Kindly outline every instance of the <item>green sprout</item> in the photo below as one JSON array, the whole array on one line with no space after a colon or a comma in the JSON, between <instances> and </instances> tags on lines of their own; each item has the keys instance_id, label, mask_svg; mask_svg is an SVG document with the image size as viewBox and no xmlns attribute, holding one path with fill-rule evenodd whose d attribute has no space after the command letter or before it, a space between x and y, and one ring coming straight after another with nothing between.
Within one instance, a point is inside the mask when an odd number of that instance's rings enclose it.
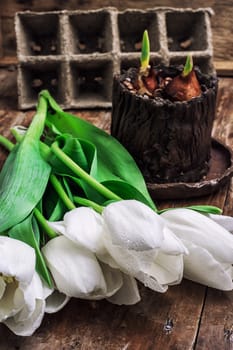
<instances>
[{"instance_id":1,"label":"green sprout","mask_svg":"<svg viewBox=\"0 0 233 350\"><path fill-rule=\"evenodd\" d=\"M193 60L191 55L188 55L186 59L186 61L182 74L183 77L187 77L189 75L193 68Z\"/></svg>"},{"instance_id":2,"label":"green sprout","mask_svg":"<svg viewBox=\"0 0 233 350\"><path fill-rule=\"evenodd\" d=\"M149 67L150 51L150 44L149 39L148 32L146 29L143 34L142 45L141 57L140 60L141 64L140 71L141 73L145 73L147 72Z\"/></svg>"}]
</instances>

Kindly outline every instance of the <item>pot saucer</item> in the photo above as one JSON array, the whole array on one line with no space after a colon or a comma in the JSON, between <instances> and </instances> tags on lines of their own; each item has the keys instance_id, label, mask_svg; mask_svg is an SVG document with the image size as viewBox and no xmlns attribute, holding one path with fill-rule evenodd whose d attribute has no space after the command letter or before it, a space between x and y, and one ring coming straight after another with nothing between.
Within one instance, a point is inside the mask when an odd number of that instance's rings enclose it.
<instances>
[{"instance_id":1,"label":"pot saucer","mask_svg":"<svg viewBox=\"0 0 233 350\"><path fill-rule=\"evenodd\" d=\"M147 187L149 191L151 196L154 200L163 199L184 199L209 195L217 191L221 187L227 183L233 174L233 153L231 149L216 139L212 139L211 152L211 156L209 164L209 170L206 176L201 181L192 183L179 182L175 183L166 183L162 184L152 183L147 183Z\"/></svg>"}]
</instances>

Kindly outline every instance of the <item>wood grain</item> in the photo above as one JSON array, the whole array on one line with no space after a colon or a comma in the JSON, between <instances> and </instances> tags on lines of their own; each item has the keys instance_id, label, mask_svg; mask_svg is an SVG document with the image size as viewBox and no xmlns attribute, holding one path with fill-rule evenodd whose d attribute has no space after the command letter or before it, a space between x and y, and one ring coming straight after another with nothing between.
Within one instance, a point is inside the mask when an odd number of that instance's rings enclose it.
<instances>
[{"instance_id":1,"label":"wood grain","mask_svg":"<svg viewBox=\"0 0 233 350\"><path fill-rule=\"evenodd\" d=\"M233 75L233 60L231 61L214 61L214 66L216 71L219 76L225 76L232 77Z\"/></svg>"},{"instance_id":2,"label":"wood grain","mask_svg":"<svg viewBox=\"0 0 233 350\"><path fill-rule=\"evenodd\" d=\"M19 350L55 350L59 349L68 350L72 349L79 350L121 350L125 349L130 350L145 350L154 349L158 350L169 349L185 350L192 349L195 341L205 293L204 287L188 281L184 281L181 285L170 288L168 292L164 294L159 294L151 291L141 286L142 301L134 306L115 306L105 301L93 302L84 301L75 299L71 300L67 306L57 314L46 316L40 328L32 337L26 338L21 338L14 335L7 330L4 326L0 326L0 350L12 350L16 348ZM165 333L164 326L168 318L172 319L173 323L173 327L170 333Z\"/></svg>"}]
</instances>

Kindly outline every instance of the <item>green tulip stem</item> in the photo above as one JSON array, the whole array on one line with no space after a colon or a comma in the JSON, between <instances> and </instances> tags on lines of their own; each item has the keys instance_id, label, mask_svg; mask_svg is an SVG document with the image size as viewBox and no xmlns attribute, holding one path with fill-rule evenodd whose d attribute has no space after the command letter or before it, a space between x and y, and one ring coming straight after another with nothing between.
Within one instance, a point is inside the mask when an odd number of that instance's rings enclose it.
<instances>
[{"instance_id":1,"label":"green tulip stem","mask_svg":"<svg viewBox=\"0 0 233 350\"><path fill-rule=\"evenodd\" d=\"M34 208L33 212L40 226L46 233L49 237L51 239L56 237L57 235L51 227L49 226L47 221L42 214L37 208Z\"/></svg>"},{"instance_id":2,"label":"green tulip stem","mask_svg":"<svg viewBox=\"0 0 233 350\"><path fill-rule=\"evenodd\" d=\"M15 145L10 141L6 138L4 136L0 135L0 144L9 151L13 151L11 150L13 149Z\"/></svg>"},{"instance_id":3,"label":"green tulip stem","mask_svg":"<svg viewBox=\"0 0 233 350\"><path fill-rule=\"evenodd\" d=\"M82 179L97 191L108 199L117 200L121 200L122 198L117 195L113 192L100 183L85 171L68 156L59 148L59 145L57 141L56 141L52 144L51 148L52 152L70 169L74 172L74 174L78 176Z\"/></svg>"},{"instance_id":4,"label":"green tulip stem","mask_svg":"<svg viewBox=\"0 0 233 350\"><path fill-rule=\"evenodd\" d=\"M64 190L63 187L57 178L54 174L51 174L50 177L50 181L55 190L63 202L69 210L76 208L76 207L72 201L70 199Z\"/></svg>"},{"instance_id":5,"label":"green tulip stem","mask_svg":"<svg viewBox=\"0 0 233 350\"><path fill-rule=\"evenodd\" d=\"M104 207L92 201L82 197L76 196L73 197L74 202L83 206L91 207L92 208L97 212L101 214L103 210Z\"/></svg>"}]
</instances>

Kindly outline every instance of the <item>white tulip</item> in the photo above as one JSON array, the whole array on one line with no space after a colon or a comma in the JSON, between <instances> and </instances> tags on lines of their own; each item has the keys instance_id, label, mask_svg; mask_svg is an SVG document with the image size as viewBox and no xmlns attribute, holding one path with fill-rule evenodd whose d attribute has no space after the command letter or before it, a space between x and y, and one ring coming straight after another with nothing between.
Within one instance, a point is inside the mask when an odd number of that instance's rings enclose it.
<instances>
[{"instance_id":1,"label":"white tulip","mask_svg":"<svg viewBox=\"0 0 233 350\"><path fill-rule=\"evenodd\" d=\"M58 234L63 235L80 247L83 247L88 250L95 254L103 263L105 262L112 267L116 269L119 267L109 254L104 244L104 222L102 216L89 207L80 207L69 211L64 216L64 221L48 222L49 226Z\"/></svg>"},{"instance_id":2,"label":"white tulip","mask_svg":"<svg viewBox=\"0 0 233 350\"><path fill-rule=\"evenodd\" d=\"M41 280L37 273L35 272L32 279L31 283L25 288L24 293L24 304L21 310L13 316L6 319L3 323L16 334L23 336L28 336L32 335L35 331L41 324L45 311L45 301L43 293L43 288Z\"/></svg>"},{"instance_id":3,"label":"white tulip","mask_svg":"<svg viewBox=\"0 0 233 350\"><path fill-rule=\"evenodd\" d=\"M121 288L123 281L121 272L104 265L101 267L95 255L91 251L80 245L76 244L64 236L58 236L47 243L42 249L44 255L48 266L53 276L57 289L69 297L76 297L86 299L101 299L113 295L117 290Z\"/></svg>"},{"instance_id":4,"label":"white tulip","mask_svg":"<svg viewBox=\"0 0 233 350\"><path fill-rule=\"evenodd\" d=\"M137 303L140 299L138 288L135 279L130 276L126 275L119 270L118 266L109 254L104 245L103 238L104 222L102 216L90 208L84 207L78 207L66 213L63 221L57 222L49 222L49 224L57 233L65 236L77 245L91 251L91 252L96 254L100 259L99 264L103 273L107 288L105 294L99 295L98 299L105 297L112 303L120 305L129 305ZM108 263L111 259L111 264L105 264L104 261Z\"/></svg>"},{"instance_id":5,"label":"white tulip","mask_svg":"<svg viewBox=\"0 0 233 350\"><path fill-rule=\"evenodd\" d=\"M209 217L189 209L173 209L165 212L161 215L165 221L167 226L181 239L183 243L189 251L189 255L184 256L184 277L205 285L222 290L233 290L233 270L232 266L233 262L233 235Z\"/></svg>"},{"instance_id":6,"label":"white tulip","mask_svg":"<svg viewBox=\"0 0 233 350\"><path fill-rule=\"evenodd\" d=\"M117 267L125 273L137 279L150 288L156 291L165 292L169 285L180 283L183 275L183 256L187 251L181 242L171 231L167 229L162 218L147 206L140 202L135 200L124 200L107 205L102 214L105 223L104 238L104 242L109 254L101 257L106 263L113 267Z\"/></svg>"},{"instance_id":7,"label":"white tulip","mask_svg":"<svg viewBox=\"0 0 233 350\"><path fill-rule=\"evenodd\" d=\"M103 232L103 220L100 214L99 214L92 209L88 207L80 207L72 210L68 212L64 215L64 220L57 222L48 222L49 226L54 229L54 231L65 236L74 242L86 248L94 253L99 253L103 252L105 248L104 248L102 236Z\"/></svg>"},{"instance_id":8,"label":"white tulip","mask_svg":"<svg viewBox=\"0 0 233 350\"><path fill-rule=\"evenodd\" d=\"M147 206L135 200L123 200L108 205L103 211L102 216L89 208L77 208L65 214L63 222L48 223L55 231L63 235L63 240L54 239L48 242L43 251L56 283L58 290L69 296L75 296L83 298L100 298L104 296L110 299L109 288L112 296L112 302L130 304L137 302L140 298L134 277L150 288L164 293L170 285L180 283L183 275L183 256L187 251L179 239L166 227L162 218ZM106 272L106 265L114 275L116 287L114 292L113 284L109 283L109 279ZM82 266L85 259L92 262L92 266L85 263L86 271L84 267L80 275L78 265ZM90 289L85 290L84 285L90 283ZM125 295L125 299L121 297L127 288L128 284L128 291ZM71 272L67 272L65 266L69 267ZM104 281L109 287L104 286ZM78 289L83 286L83 290ZM98 262L96 258L103 263Z\"/></svg>"},{"instance_id":9,"label":"white tulip","mask_svg":"<svg viewBox=\"0 0 233 350\"><path fill-rule=\"evenodd\" d=\"M42 283L38 275L35 271L35 253L33 248L22 242L12 238L0 236L0 312L0 321L7 325L15 334L26 336L31 335L40 325L43 318L45 307L45 303Z\"/></svg>"}]
</instances>

